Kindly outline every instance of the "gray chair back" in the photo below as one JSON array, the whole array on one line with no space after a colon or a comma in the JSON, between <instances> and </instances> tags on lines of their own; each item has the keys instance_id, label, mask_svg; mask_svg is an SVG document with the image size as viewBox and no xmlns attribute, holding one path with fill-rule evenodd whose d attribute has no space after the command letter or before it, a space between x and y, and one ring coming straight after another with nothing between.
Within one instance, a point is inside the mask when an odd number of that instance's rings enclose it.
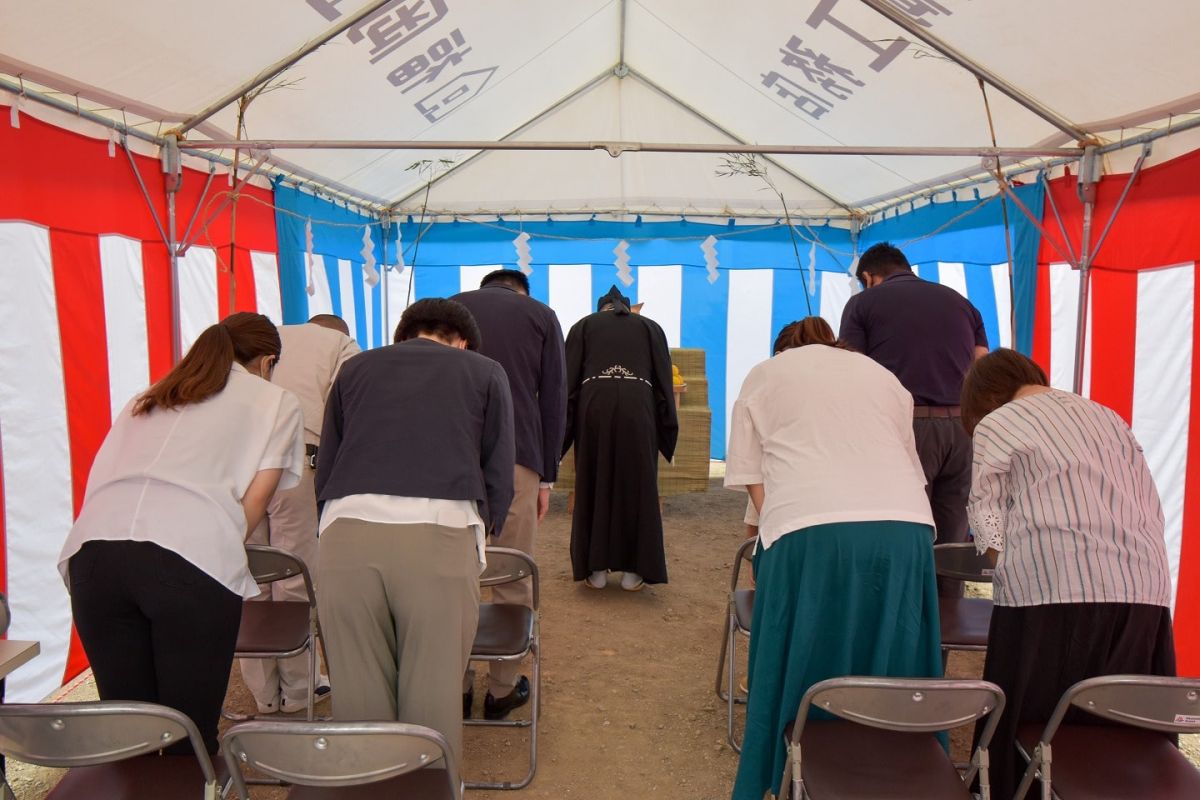
<instances>
[{"instance_id":1,"label":"gray chair back","mask_svg":"<svg viewBox=\"0 0 1200 800\"><path fill-rule=\"evenodd\" d=\"M1116 722L1166 733L1181 734L1200 733L1200 678L1178 678L1138 675L1113 675L1088 679L1075 684L1065 694L1050 721L1056 728L1065 715L1069 704L1095 715ZM1054 731L1048 723L1047 734L1042 740L1047 742Z\"/></svg>"},{"instance_id":2,"label":"gray chair back","mask_svg":"<svg viewBox=\"0 0 1200 800\"><path fill-rule=\"evenodd\" d=\"M500 547L487 547L485 551L488 564L480 577L480 586L487 587L502 585L528 579L532 581L533 589L533 609L538 610L540 602L540 591L538 569L532 557L525 553L516 549Z\"/></svg>"},{"instance_id":3,"label":"gray chair back","mask_svg":"<svg viewBox=\"0 0 1200 800\"><path fill-rule=\"evenodd\" d=\"M1004 694L997 685L984 681L933 679L903 679L864 677L848 677L825 680L812 686L802 699L792 740L797 743L810 707L816 707L841 718L868 726L901 732L932 733L965 725L990 714L989 727L993 728L1004 705Z\"/></svg>"},{"instance_id":4,"label":"gray chair back","mask_svg":"<svg viewBox=\"0 0 1200 800\"><path fill-rule=\"evenodd\" d=\"M77 703L0 705L0 752L19 761L46 767L69 768L92 766L119 761L155 752L179 742L190 741L206 781L211 784L216 780L213 767L194 723L176 710L152 703L115 701L97 701Z\"/></svg>"},{"instance_id":5,"label":"gray chair back","mask_svg":"<svg viewBox=\"0 0 1200 800\"><path fill-rule=\"evenodd\" d=\"M991 682L972 680L880 678L875 677L845 677L825 680L810 687L801 700L789 746L793 753L799 753L801 737L810 711L814 706L843 719L867 726L906 733L935 733L968 724L986 716L987 720L972 756L970 767L961 777L968 786L979 774L981 786L988 787L990 783L986 769L986 752L997 726L1005 704L1005 697L1001 688ZM792 777L792 763L790 759L784 775L784 786Z\"/></svg>"},{"instance_id":6,"label":"gray chair back","mask_svg":"<svg viewBox=\"0 0 1200 800\"><path fill-rule=\"evenodd\" d=\"M758 541L758 537L746 538L737 549L732 570L730 588L731 592L737 590L738 586L741 569L744 562L752 563L756 551L755 547Z\"/></svg>"},{"instance_id":7,"label":"gray chair back","mask_svg":"<svg viewBox=\"0 0 1200 800\"><path fill-rule=\"evenodd\" d=\"M438 732L421 726L395 722L323 722L256 721L238 724L228 729L223 738L223 751L236 789L242 797L248 797L241 768L250 768L288 783L316 787L342 787L380 782L441 763L453 796L459 795L459 777L448 743Z\"/></svg>"},{"instance_id":8,"label":"gray chair back","mask_svg":"<svg viewBox=\"0 0 1200 800\"><path fill-rule=\"evenodd\" d=\"M933 548L936 573L938 576L967 581L991 583L993 579L993 567L986 554L977 554L974 543L949 543L945 544L935 544Z\"/></svg>"},{"instance_id":9,"label":"gray chair back","mask_svg":"<svg viewBox=\"0 0 1200 800\"><path fill-rule=\"evenodd\" d=\"M249 570L258 584L267 584L299 576L303 578L310 604L315 606L315 594L310 573L303 560L291 552L276 547L248 544L245 548Z\"/></svg>"}]
</instances>

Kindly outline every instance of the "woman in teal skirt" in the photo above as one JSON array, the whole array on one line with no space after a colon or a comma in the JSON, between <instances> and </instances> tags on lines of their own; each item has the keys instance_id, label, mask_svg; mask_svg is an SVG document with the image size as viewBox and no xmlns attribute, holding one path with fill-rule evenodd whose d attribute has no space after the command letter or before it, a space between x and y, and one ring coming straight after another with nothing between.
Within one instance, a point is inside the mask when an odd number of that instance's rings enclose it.
<instances>
[{"instance_id":1,"label":"woman in teal skirt","mask_svg":"<svg viewBox=\"0 0 1200 800\"><path fill-rule=\"evenodd\" d=\"M936 677L941 675L938 603L932 552L933 523L912 429L912 397L891 373L868 358L839 347L827 322L811 316L795 327L786 351L751 370L733 407L725 486L745 489L760 513L755 602L749 664L750 693L744 742L733 794L734 800L760 800L768 789L778 794L785 760L784 727L793 719L805 690L822 679L850 675Z\"/></svg>"}]
</instances>

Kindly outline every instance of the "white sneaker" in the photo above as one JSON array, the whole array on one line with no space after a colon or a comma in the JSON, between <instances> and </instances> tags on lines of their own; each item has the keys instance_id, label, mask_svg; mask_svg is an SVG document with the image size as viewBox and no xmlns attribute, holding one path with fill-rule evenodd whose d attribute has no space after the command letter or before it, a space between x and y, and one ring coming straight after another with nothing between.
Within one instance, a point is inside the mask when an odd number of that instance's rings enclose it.
<instances>
[{"instance_id":1,"label":"white sneaker","mask_svg":"<svg viewBox=\"0 0 1200 800\"><path fill-rule=\"evenodd\" d=\"M631 572L625 572L622 577L620 585L623 590L630 591L640 591L645 585L643 578L638 574Z\"/></svg>"},{"instance_id":2,"label":"white sneaker","mask_svg":"<svg viewBox=\"0 0 1200 800\"><path fill-rule=\"evenodd\" d=\"M586 583L590 588L597 589L602 589L606 587L607 583L607 571L595 571L586 579Z\"/></svg>"}]
</instances>

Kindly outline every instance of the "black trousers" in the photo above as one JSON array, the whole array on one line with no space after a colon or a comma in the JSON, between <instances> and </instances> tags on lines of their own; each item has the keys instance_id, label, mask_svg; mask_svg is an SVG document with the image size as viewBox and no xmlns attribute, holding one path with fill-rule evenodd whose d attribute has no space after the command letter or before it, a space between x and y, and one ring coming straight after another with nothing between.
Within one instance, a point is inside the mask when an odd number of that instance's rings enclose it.
<instances>
[{"instance_id":1,"label":"black trousers","mask_svg":"<svg viewBox=\"0 0 1200 800\"><path fill-rule=\"evenodd\" d=\"M149 542L121 541L89 541L69 561L69 580L75 625L95 675L101 700L150 701L174 708L193 719L210 754L218 752L218 722L229 679L240 622L242 598L177 554ZM191 753L191 744L182 743L167 752Z\"/></svg>"},{"instance_id":2,"label":"black trousers","mask_svg":"<svg viewBox=\"0 0 1200 800\"><path fill-rule=\"evenodd\" d=\"M968 525L966 507L970 492L973 451L972 443L958 417L914 418L914 430L917 452L923 467L936 531L936 543L958 543L967 541ZM961 597L963 593L963 581L938 577L938 591L941 596Z\"/></svg>"},{"instance_id":3,"label":"black trousers","mask_svg":"<svg viewBox=\"0 0 1200 800\"><path fill-rule=\"evenodd\" d=\"M996 683L1005 692L1006 704L989 749L992 798L1012 799L1026 766L1016 749L1017 732L1022 723L1048 721L1062 694L1076 682L1101 675L1128 674L1175 676L1176 670L1170 611L1163 607L1140 604L1108 603L1068 603L1021 607L994 607L982 679ZM1069 724L1104 721L1075 710L1066 717ZM1036 781L1026 797L1036 797L1038 790ZM977 743L983 723L977 724L973 743Z\"/></svg>"}]
</instances>

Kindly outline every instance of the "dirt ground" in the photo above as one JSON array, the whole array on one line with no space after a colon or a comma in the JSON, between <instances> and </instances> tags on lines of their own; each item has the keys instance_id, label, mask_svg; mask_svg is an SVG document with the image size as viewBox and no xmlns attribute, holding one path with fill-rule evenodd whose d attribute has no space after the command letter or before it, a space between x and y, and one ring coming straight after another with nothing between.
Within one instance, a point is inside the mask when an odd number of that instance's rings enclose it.
<instances>
[{"instance_id":1,"label":"dirt ground","mask_svg":"<svg viewBox=\"0 0 1200 800\"><path fill-rule=\"evenodd\" d=\"M568 552L569 525L564 494L557 493L539 535L537 558L542 578L543 710L539 736L539 769L532 785L521 792L470 792L478 799L587 797L594 800L642 797L717 800L729 797L738 758L725 742L725 707L712 692L733 555L740 541L744 496L723 489L714 481L709 492L665 499L664 516L671 583L634 593L622 592L613 579L607 591L594 591L571 581ZM526 730L467 728L464 773L466 779L517 779L523 772L527 750ZM40 800L56 778L54 773L13 764L10 770L18 800ZM978 677L983 662L979 654L953 654L949 672L955 677ZM227 704L234 711L253 712L253 704L235 668ZM251 790L254 800L282 800L284 790L261 787ZM965 758L963 732L954 737L956 760ZM480 713L483 686L476 689L476 715ZM84 699L86 686L74 693Z\"/></svg>"}]
</instances>

